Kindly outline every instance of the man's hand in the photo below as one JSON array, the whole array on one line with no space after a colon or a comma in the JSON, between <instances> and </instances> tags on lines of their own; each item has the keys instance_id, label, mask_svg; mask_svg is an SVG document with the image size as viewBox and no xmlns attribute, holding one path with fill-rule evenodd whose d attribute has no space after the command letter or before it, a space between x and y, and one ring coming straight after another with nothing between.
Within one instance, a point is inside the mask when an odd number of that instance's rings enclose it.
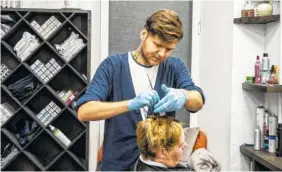
<instances>
[{"instance_id":1,"label":"man's hand","mask_svg":"<svg viewBox=\"0 0 282 172\"><path fill-rule=\"evenodd\" d=\"M183 107L187 100L187 98L184 90L180 89L178 89L170 88L163 84L162 86L162 90L164 91L166 95L154 106L154 113L167 112L175 111L180 109Z\"/></svg>"},{"instance_id":2,"label":"man's hand","mask_svg":"<svg viewBox=\"0 0 282 172\"><path fill-rule=\"evenodd\" d=\"M149 90L151 91L143 92L142 92L137 96L133 99L131 99L128 103L128 109L131 111L139 109L145 106L152 107L160 100L158 93L154 90Z\"/></svg>"}]
</instances>

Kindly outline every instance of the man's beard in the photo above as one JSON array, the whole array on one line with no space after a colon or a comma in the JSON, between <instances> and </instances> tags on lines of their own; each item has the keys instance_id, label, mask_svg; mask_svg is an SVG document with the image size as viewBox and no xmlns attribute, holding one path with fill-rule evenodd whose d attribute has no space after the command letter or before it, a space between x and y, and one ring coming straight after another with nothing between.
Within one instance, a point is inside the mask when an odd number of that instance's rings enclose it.
<instances>
[{"instance_id":1,"label":"man's beard","mask_svg":"<svg viewBox=\"0 0 282 172\"><path fill-rule=\"evenodd\" d=\"M144 54L143 48L141 45L140 54L141 52L141 57L143 57L143 59L147 65L148 64L151 65L151 64L148 57Z\"/></svg>"}]
</instances>

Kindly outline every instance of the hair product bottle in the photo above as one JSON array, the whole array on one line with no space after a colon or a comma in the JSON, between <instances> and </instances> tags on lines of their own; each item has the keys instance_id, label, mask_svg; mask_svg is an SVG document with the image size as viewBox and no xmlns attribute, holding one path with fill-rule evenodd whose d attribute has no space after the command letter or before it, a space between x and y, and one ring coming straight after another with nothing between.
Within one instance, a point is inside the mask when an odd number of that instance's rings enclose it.
<instances>
[{"instance_id":1,"label":"hair product bottle","mask_svg":"<svg viewBox=\"0 0 282 172\"><path fill-rule=\"evenodd\" d=\"M70 145L71 141L63 134L61 130L51 125L49 125L49 127L52 132L55 136L57 138L67 147Z\"/></svg>"}]
</instances>

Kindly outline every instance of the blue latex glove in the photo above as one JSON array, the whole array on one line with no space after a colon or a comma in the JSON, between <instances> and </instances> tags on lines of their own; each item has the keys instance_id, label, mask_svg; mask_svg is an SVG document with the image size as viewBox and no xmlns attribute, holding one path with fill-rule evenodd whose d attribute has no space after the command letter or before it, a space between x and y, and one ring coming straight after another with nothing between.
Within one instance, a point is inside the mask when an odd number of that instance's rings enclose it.
<instances>
[{"instance_id":1,"label":"blue latex glove","mask_svg":"<svg viewBox=\"0 0 282 172\"><path fill-rule=\"evenodd\" d=\"M137 96L133 99L130 100L128 104L128 109L131 111L139 109L144 107L145 106L153 107L160 99L158 93L154 90L149 90L151 91L142 92Z\"/></svg>"},{"instance_id":2,"label":"blue latex glove","mask_svg":"<svg viewBox=\"0 0 282 172\"><path fill-rule=\"evenodd\" d=\"M178 89L170 88L163 84L162 86L162 90L164 91L166 95L154 106L154 113L167 112L175 111L180 109L183 107L187 100L187 98L184 90L180 89Z\"/></svg>"}]
</instances>

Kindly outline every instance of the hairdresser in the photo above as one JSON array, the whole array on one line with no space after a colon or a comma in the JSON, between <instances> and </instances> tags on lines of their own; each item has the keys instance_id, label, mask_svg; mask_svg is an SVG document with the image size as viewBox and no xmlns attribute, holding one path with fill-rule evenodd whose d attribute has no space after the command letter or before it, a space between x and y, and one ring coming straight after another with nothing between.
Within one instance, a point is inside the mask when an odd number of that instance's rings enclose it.
<instances>
[{"instance_id":1,"label":"hairdresser","mask_svg":"<svg viewBox=\"0 0 282 172\"><path fill-rule=\"evenodd\" d=\"M106 171L124 171L129 169L139 157L139 153L136 141L136 129L138 122L147 118L147 115L156 114L174 116L175 112L184 106L189 112L195 112L201 109L204 103L204 97L203 92L200 88L196 86L192 80L188 69L180 58L172 57L169 56L183 37L183 27L178 15L173 11L164 9L157 11L148 17L144 26L140 33L140 46L133 51L114 55L107 58L101 63L84 95L75 103L79 120L84 121L88 121L105 120L105 127L103 149L103 157L101 166L101 170Z\"/></svg>"}]
</instances>

